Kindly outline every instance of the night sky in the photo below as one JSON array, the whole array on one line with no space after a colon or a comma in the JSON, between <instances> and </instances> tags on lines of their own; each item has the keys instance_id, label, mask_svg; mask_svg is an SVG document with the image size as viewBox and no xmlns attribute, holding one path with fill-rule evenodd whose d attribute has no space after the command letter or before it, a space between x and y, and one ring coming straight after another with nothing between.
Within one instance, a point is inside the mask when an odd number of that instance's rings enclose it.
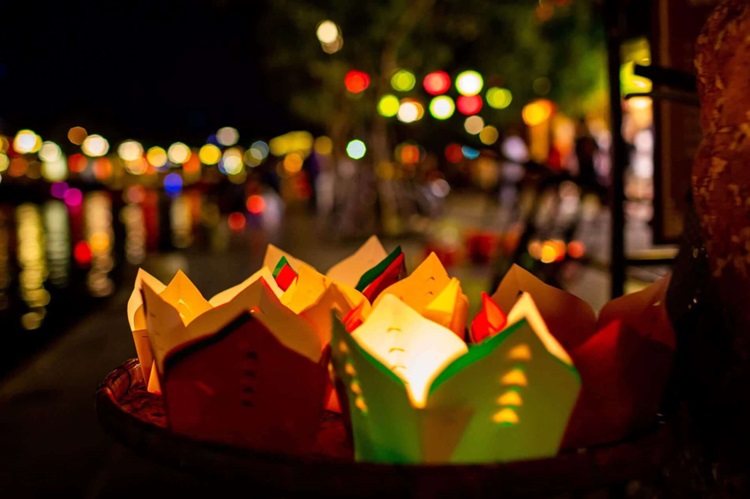
<instances>
[{"instance_id":1,"label":"night sky","mask_svg":"<svg viewBox=\"0 0 750 499\"><path fill-rule=\"evenodd\" d=\"M0 50L0 131L10 135L20 128L31 128L46 138L62 141L70 126L81 125L114 141L130 137L146 143L181 140L197 146L220 126L237 126L244 141L283 133L293 126L285 116L283 107L266 99L255 25L262 2L246 2L241 7L222 0L71 0L61 1L25 0L4 3Z\"/></svg>"}]
</instances>

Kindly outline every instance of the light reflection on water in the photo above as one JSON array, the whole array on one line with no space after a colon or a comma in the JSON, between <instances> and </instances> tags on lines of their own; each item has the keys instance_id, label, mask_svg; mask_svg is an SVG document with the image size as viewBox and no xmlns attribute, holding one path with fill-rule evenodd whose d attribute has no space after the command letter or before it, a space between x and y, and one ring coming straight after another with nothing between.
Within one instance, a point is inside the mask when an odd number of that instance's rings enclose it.
<instances>
[{"instance_id":1,"label":"light reflection on water","mask_svg":"<svg viewBox=\"0 0 750 499\"><path fill-rule=\"evenodd\" d=\"M46 202L43 206L44 229L46 233L46 253L49 270L49 282L58 287L64 287L68 285L71 250L69 218L67 209L62 201L55 200Z\"/></svg>"},{"instance_id":2,"label":"light reflection on water","mask_svg":"<svg viewBox=\"0 0 750 499\"><path fill-rule=\"evenodd\" d=\"M197 245L212 253L226 251L239 233L228 228L226 211L219 205L221 198L205 194L198 190L186 190L170 199L158 190L141 188L122 192L96 191L81 194L79 202L71 203L51 198L38 204L28 202L15 206L0 204L0 308L4 329L17 330L37 330L43 326L56 328L58 314L71 316L85 312L91 298L110 296L116 291L121 274L113 272L125 265L142 266L148 257L155 254L178 255L180 250ZM264 213L249 214L248 231L273 230L281 222L284 204L273 196L264 195Z\"/></svg>"},{"instance_id":3,"label":"light reflection on water","mask_svg":"<svg viewBox=\"0 0 750 499\"><path fill-rule=\"evenodd\" d=\"M31 330L39 328L46 314L46 307L50 299L49 293L43 285L48 276L48 272L45 255L45 236L42 225L39 207L32 204L26 203L19 206L16 210L17 236L17 257L20 270L19 275L20 294L27 307L28 311L21 316L21 324L24 329Z\"/></svg>"},{"instance_id":4,"label":"light reflection on water","mask_svg":"<svg viewBox=\"0 0 750 499\"><path fill-rule=\"evenodd\" d=\"M92 296L101 297L110 295L114 290L114 284L109 275L114 266L112 251L114 236L112 224L112 202L108 193L99 191L87 194L84 201L85 211L86 236L91 252L91 267L87 276L87 286Z\"/></svg>"},{"instance_id":5,"label":"light reflection on water","mask_svg":"<svg viewBox=\"0 0 750 499\"><path fill-rule=\"evenodd\" d=\"M9 306L9 288L11 283L10 252L10 234L8 217L5 210L0 210L0 310L6 310Z\"/></svg>"},{"instance_id":6,"label":"light reflection on water","mask_svg":"<svg viewBox=\"0 0 750 499\"><path fill-rule=\"evenodd\" d=\"M144 210L140 204L130 203L122 209L120 217L125 228L126 237L125 242L125 255L128 262L135 265L141 264L144 260L146 256L146 229L144 215Z\"/></svg>"}]
</instances>

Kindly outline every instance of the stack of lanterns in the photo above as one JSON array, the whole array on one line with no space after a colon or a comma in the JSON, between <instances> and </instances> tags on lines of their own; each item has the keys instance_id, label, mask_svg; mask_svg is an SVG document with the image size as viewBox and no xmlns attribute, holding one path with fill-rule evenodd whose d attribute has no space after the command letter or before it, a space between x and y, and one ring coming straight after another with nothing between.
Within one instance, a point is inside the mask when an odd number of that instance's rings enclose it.
<instances>
[{"instance_id":1,"label":"stack of lanterns","mask_svg":"<svg viewBox=\"0 0 750 499\"><path fill-rule=\"evenodd\" d=\"M141 270L127 309L144 381L149 391L163 395L170 430L192 438L289 454L310 452L326 410L341 413L356 461L396 463L480 463L551 457L564 450L616 441L654 423L674 350L674 335L663 305L668 277L637 293L609 302L597 317L589 305L569 293L545 284L518 266L509 271L492 296L483 293L479 313L468 321L469 302L458 279L450 276L434 253L408 274L400 246L388 253L374 236L356 252L324 273L269 244L262 268L245 281L206 300L182 271L166 286Z\"/></svg>"}]
</instances>

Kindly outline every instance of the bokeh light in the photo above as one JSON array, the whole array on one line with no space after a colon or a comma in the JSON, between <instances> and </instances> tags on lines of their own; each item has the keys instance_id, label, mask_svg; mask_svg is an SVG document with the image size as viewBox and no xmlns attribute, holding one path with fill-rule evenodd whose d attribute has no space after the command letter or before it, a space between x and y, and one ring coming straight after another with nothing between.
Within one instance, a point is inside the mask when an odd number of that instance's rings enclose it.
<instances>
[{"instance_id":1,"label":"bokeh light","mask_svg":"<svg viewBox=\"0 0 750 499\"><path fill-rule=\"evenodd\" d=\"M407 92L413 89L416 83L416 79L414 75L410 70L402 69L395 72L395 73L391 78L391 85L396 91L403 92Z\"/></svg>"},{"instance_id":2,"label":"bokeh light","mask_svg":"<svg viewBox=\"0 0 750 499\"><path fill-rule=\"evenodd\" d=\"M469 96L462 96L457 97L456 106L459 112L465 115L472 115L477 114L481 110L483 106L483 102L481 96L477 95Z\"/></svg>"},{"instance_id":3,"label":"bokeh light","mask_svg":"<svg viewBox=\"0 0 750 499\"><path fill-rule=\"evenodd\" d=\"M146 156L148 163L157 168L163 167L167 163L168 157L166 151L162 147L154 146L149 148L146 154Z\"/></svg>"},{"instance_id":4,"label":"bokeh light","mask_svg":"<svg viewBox=\"0 0 750 499\"><path fill-rule=\"evenodd\" d=\"M321 44L334 44L339 36L339 29L337 25L333 21L329 20L324 20L318 24L316 31L316 35Z\"/></svg>"},{"instance_id":5,"label":"bokeh light","mask_svg":"<svg viewBox=\"0 0 750 499\"><path fill-rule=\"evenodd\" d=\"M6 154L2 153L0 153L0 172L5 172L8 168L10 163L10 159L9 158Z\"/></svg>"},{"instance_id":6,"label":"bokeh light","mask_svg":"<svg viewBox=\"0 0 750 499\"><path fill-rule=\"evenodd\" d=\"M351 141L347 144L346 151L348 156L353 159L360 159L364 157L366 153L366 146L364 142L360 140L356 139Z\"/></svg>"},{"instance_id":7,"label":"bokeh light","mask_svg":"<svg viewBox=\"0 0 750 499\"><path fill-rule=\"evenodd\" d=\"M135 161L139 159L143 156L143 146L138 142L134 140L126 140L121 143L118 147L118 154L121 159L125 161Z\"/></svg>"},{"instance_id":8,"label":"bokeh light","mask_svg":"<svg viewBox=\"0 0 750 499\"><path fill-rule=\"evenodd\" d=\"M59 182L65 180L68 175L68 170L67 163L61 154L53 161L42 161L41 174L48 182Z\"/></svg>"},{"instance_id":9,"label":"bokeh light","mask_svg":"<svg viewBox=\"0 0 750 499\"><path fill-rule=\"evenodd\" d=\"M102 157L96 159L93 163L93 172L96 179L100 181L105 181L109 179L112 175L113 169L111 161L106 157Z\"/></svg>"},{"instance_id":10,"label":"bokeh light","mask_svg":"<svg viewBox=\"0 0 750 499\"><path fill-rule=\"evenodd\" d=\"M71 154L68 159L68 167L71 172L77 173L81 173L86 170L88 164L88 160L83 154L77 153Z\"/></svg>"},{"instance_id":11,"label":"bokeh light","mask_svg":"<svg viewBox=\"0 0 750 499\"><path fill-rule=\"evenodd\" d=\"M465 119L464 123L464 127L467 133L474 135L479 134L484 127L485 123L483 119L479 116L474 115L469 117Z\"/></svg>"},{"instance_id":12,"label":"bokeh light","mask_svg":"<svg viewBox=\"0 0 750 499\"><path fill-rule=\"evenodd\" d=\"M253 155L257 157L262 160L266 159L269 153L269 146L265 141L259 140L252 143L249 150L253 151Z\"/></svg>"},{"instance_id":13,"label":"bokeh light","mask_svg":"<svg viewBox=\"0 0 750 499\"><path fill-rule=\"evenodd\" d=\"M88 133L86 129L80 126L75 126L70 128L67 135L68 139L72 144L77 145L81 145L88 135Z\"/></svg>"},{"instance_id":14,"label":"bokeh light","mask_svg":"<svg viewBox=\"0 0 750 499\"><path fill-rule=\"evenodd\" d=\"M244 214L239 212L232 212L228 217L227 222L230 229L236 232L242 231L245 227L246 223L246 218Z\"/></svg>"},{"instance_id":15,"label":"bokeh light","mask_svg":"<svg viewBox=\"0 0 750 499\"><path fill-rule=\"evenodd\" d=\"M42 161L49 162L56 162L61 159L62 155L62 151L60 147L55 143L51 141L44 141L39 152L39 157Z\"/></svg>"},{"instance_id":16,"label":"bokeh light","mask_svg":"<svg viewBox=\"0 0 750 499\"><path fill-rule=\"evenodd\" d=\"M9 167L8 174L12 177L21 177L27 174L29 170L29 161L25 157L19 156L11 159Z\"/></svg>"},{"instance_id":17,"label":"bokeh light","mask_svg":"<svg viewBox=\"0 0 750 499\"><path fill-rule=\"evenodd\" d=\"M400 145L397 149L397 160L404 164L415 164L420 161L421 153L419 146L412 144L407 143Z\"/></svg>"},{"instance_id":18,"label":"bokeh light","mask_svg":"<svg viewBox=\"0 0 750 499\"><path fill-rule=\"evenodd\" d=\"M165 191L171 194L175 194L180 192L182 190L183 182L181 175L177 173L168 173L164 178L163 183Z\"/></svg>"},{"instance_id":19,"label":"bokeh light","mask_svg":"<svg viewBox=\"0 0 750 499\"><path fill-rule=\"evenodd\" d=\"M455 143L450 143L445 149L445 156L448 161L452 163L458 163L462 161L464 157L461 146Z\"/></svg>"},{"instance_id":20,"label":"bokeh light","mask_svg":"<svg viewBox=\"0 0 750 499\"><path fill-rule=\"evenodd\" d=\"M377 109L380 114L385 117L393 117L397 115L399 108L400 104L399 100L395 95L391 94L386 94L379 100Z\"/></svg>"},{"instance_id":21,"label":"bokeh light","mask_svg":"<svg viewBox=\"0 0 750 499\"><path fill-rule=\"evenodd\" d=\"M246 207L249 213L256 215L260 215L265 211L266 207L266 203L264 199L261 195L256 194L249 196L246 202Z\"/></svg>"},{"instance_id":22,"label":"bokeh light","mask_svg":"<svg viewBox=\"0 0 750 499\"><path fill-rule=\"evenodd\" d=\"M485 127L480 131L479 136L481 142L485 145L491 145L497 142L499 136L499 132L497 128L491 125Z\"/></svg>"},{"instance_id":23,"label":"bokeh light","mask_svg":"<svg viewBox=\"0 0 750 499\"><path fill-rule=\"evenodd\" d=\"M313 149L317 154L325 156L332 154L333 150L333 142L331 138L327 136L323 135L316 138L313 144Z\"/></svg>"},{"instance_id":24,"label":"bokeh light","mask_svg":"<svg viewBox=\"0 0 750 499\"><path fill-rule=\"evenodd\" d=\"M16 135L13 142L13 149L20 154L34 153L40 150L42 146L42 142L41 137L31 130L25 129L19 131Z\"/></svg>"},{"instance_id":25,"label":"bokeh light","mask_svg":"<svg viewBox=\"0 0 750 499\"><path fill-rule=\"evenodd\" d=\"M244 171L243 155L241 150L237 148L229 148L224 153L221 162L220 168L228 175L237 175Z\"/></svg>"},{"instance_id":26,"label":"bokeh light","mask_svg":"<svg viewBox=\"0 0 750 499\"><path fill-rule=\"evenodd\" d=\"M243 155L243 160L246 165L252 168L259 166L263 161L260 152L256 149L250 148L245 151Z\"/></svg>"},{"instance_id":27,"label":"bokeh light","mask_svg":"<svg viewBox=\"0 0 750 499\"><path fill-rule=\"evenodd\" d=\"M480 151L476 149L469 146L462 146L461 149L463 156L468 159L475 159L479 157L480 153Z\"/></svg>"},{"instance_id":28,"label":"bokeh light","mask_svg":"<svg viewBox=\"0 0 750 499\"><path fill-rule=\"evenodd\" d=\"M444 71L435 71L426 75L423 80L423 85L426 92L432 95L437 95L445 93L449 90L451 83L450 75Z\"/></svg>"},{"instance_id":29,"label":"bokeh light","mask_svg":"<svg viewBox=\"0 0 750 499\"><path fill-rule=\"evenodd\" d=\"M105 155L109 150L109 143L105 138L97 134L93 134L86 137L81 146L83 153L90 157L99 157Z\"/></svg>"},{"instance_id":30,"label":"bokeh light","mask_svg":"<svg viewBox=\"0 0 750 499\"><path fill-rule=\"evenodd\" d=\"M510 135L504 139L501 145L501 150L505 157L514 162L521 164L529 160L529 150L525 141L517 135Z\"/></svg>"},{"instance_id":31,"label":"bokeh light","mask_svg":"<svg viewBox=\"0 0 750 499\"><path fill-rule=\"evenodd\" d=\"M209 165L216 165L221 160L222 154L220 149L216 145L210 144L205 144L200 148L199 153L199 157L202 164Z\"/></svg>"},{"instance_id":32,"label":"bokeh light","mask_svg":"<svg viewBox=\"0 0 750 499\"><path fill-rule=\"evenodd\" d=\"M59 199L63 199L66 191L70 188L66 182L53 182L50 187L50 193L54 198Z\"/></svg>"},{"instance_id":33,"label":"bokeh light","mask_svg":"<svg viewBox=\"0 0 750 499\"><path fill-rule=\"evenodd\" d=\"M448 96L443 95L432 98L429 107L430 114L436 119L443 120L450 118L454 114L455 108L455 104L452 98Z\"/></svg>"},{"instance_id":34,"label":"bokeh light","mask_svg":"<svg viewBox=\"0 0 750 499\"><path fill-rule=\"evenodd\" d=\"M89 245L86 241L80 241L74 246L73 255L76 262L79 266L85 266L90 264L92 259L92 253L91 249Z\"/></svg>"},{"instance_id":35,"label":"bokeh light","mask_svg":"<svg viewBox=\"0 0 750 499\"><path fill-rule=\"evenodd\" d=\"M303 131L291 131L271 139L268 144L271 154L278 157L282 157L291 152L302 152L305 154L309 153L313 145L314 138L310 132L302 130Z\"/></svg>"},{"instance_id":36,"label":"bokeh light","mask_svg":"<svg viewBox=\"0 0 750 499\"><path fill-rule=\"evenodd\" d=\"M554 106L551 101L545 99L541 99L530 103L525 106L522 111L522 117L525 124L529 126L535 126L541 124L550 118L554 109Z\"/></svg>"},{"instance_id":37,"label":"bokeh light","mask_svg":"<svg viewBox=\"0 0 750 499\"><path fill-rule=\"evenodd\" d=\"M189 160L191 153L190 148L185 144L181 142L176 142L171 145L168 150L167 154L169 161L175 164L182 164Z\"/></svg>"},{"instance_id":38,"label":"bokeh light","mask_svg":"<svg viewBox=\"0 0 750 499\"><path fill-rule=\"evenodd\" d=\"M146 198L146 190L143 186L139 185L133 185L126 190L125 195L126 202L139 204L144 202Z\"/></svg>"},{"instance_id":39,"label":"bokeh light","mask_svg":"<svg viewBox=\"0 0 750 499\"><path fill-rule=\"evenodd\" d=\"M469 70L460 73L456 78L455 85L459 93L464 96L476 96L482 89L484 82L481 74L473 70Z\"/></svg>"},{"instance_id":40,"label":"bokeh light","mask_svg":"<svg viewBox=\"0 0 750 499\"><path fill-rule=\"evenodd\" d=\"M575 259L579 259L585 256L586 250L585 246L583 242L576 240L572 240L567 245L567 250L568 256Z\"/></svg>"},{"instance_id":41,"label":"bokeh light","mask_svg":"<svg viewBox=\"0 0 750 499\"><path fill-rule=\"evenodd\" d=\"M348 91L355 94L363 91L369 87L370 81L370 76L364 72L356 70L351 70L345 75L344 84Z\"/></svg>"},{"instance_id":42,"label":"bokeh light","mask_svg":"<svg viewBox=\"0 0 750 499\"><path fill-rule=\"evenodd\" d=\"M283 164L284 169L287 173L292 174L297 173L302 170L303 165L304 161L302 155L296 152L291 152L284 157Z\"/></svg>"},{"instance_id":43,"label":"bokeh light","mask_svg":"<svg viewBox=\"0 0 750 499\"><path fill-rule=\"evenodd\" d=\"M142 157L138 157L137 159L130 161L126 161L124 166L125 166L126 171L133 175L141 175L147 172L148 168L148 164L147 160Z\"/></svg>"},{"instance_id":44,"label":"bokeh light","mask_svg":"<svg viewBox=\"0 0 750 499\"><path fill-rule=\"evenodd\" d=\"M239 138L239 132L235 128L231 127L222 127L217 131L216 135L216 139L218 143L224 146L232 146L238 142Z\"/></svg>"},{"instance_id":45,"label":"bokeh light","mask_svg":"<svg viewBox=\"0 0 750 499\"><path fill-rule=\"evenodd\" d=\"M490 87L486 94L486 99L489 106L498 109L505 109L512 103L512 93L508 89L500 87Z\"/></svg>"},{"instance_id":46,"label":"bokeh light","mask_svg":"<svg viewBox=\"0 0 750 499\"><path fill-rule=\"evenodd\" d=\"M397 116L399 120L405 123L411 123L420 120L424 114L424 108L418 101L406 99L401 102Z\"/></svg>"},{"instance_id":47,"label":"bokeh light","mask_svg":"<svg viewBox=\"0 0 750 499\"><path fill-rule=\"evenodd\" d=\"M77 207L81 205L83 201L83 195L81 190L77 188L70 188L65 191L64 196L64 201L67 206L72 207Z\"/></svg>"}]
</instances>

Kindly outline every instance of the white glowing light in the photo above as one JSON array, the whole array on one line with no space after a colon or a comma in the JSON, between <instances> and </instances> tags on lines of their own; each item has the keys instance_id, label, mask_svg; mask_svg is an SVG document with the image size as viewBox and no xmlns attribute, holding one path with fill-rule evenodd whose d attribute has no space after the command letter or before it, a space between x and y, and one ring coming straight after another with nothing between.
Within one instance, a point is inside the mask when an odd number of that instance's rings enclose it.
<instances>
[{"instance_id":1,"label":"white glowing light","mask_svg":"<svg viewBox=\"0 0 750 499\"><path fill-rule=\"evenodd\" d=\"M121 143L118 148L118 156L125 161L135 161L143 156L143 149L142 145L138 142L133 140L128 140Z\"/></svg>"},{"instance_id":2,"label":"white glowing light","mask_svg":"<svg viewBox=\"0 0 750 499\"><path fill-rule=\"evenodd\" d=\"M86 137L81 146L83 153L91 157L99 157L107 154L109 147L108 141L98 134L94 134Z\"/></svg>"}]
</instances>

